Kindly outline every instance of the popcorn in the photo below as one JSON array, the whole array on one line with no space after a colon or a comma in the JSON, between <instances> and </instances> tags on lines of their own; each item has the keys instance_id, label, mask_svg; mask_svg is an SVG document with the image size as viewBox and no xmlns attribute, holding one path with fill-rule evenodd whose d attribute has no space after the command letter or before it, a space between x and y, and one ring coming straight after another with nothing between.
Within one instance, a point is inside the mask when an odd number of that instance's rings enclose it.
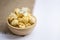
<instances>
[{"instance_id":1,"label":"popcorn","mask_svg":"<svg viewBox=\"0 0 60 40\"><path fill-rule=\"evenodd\" d=\"M18 25L18 19L17 21L16 19L12 21L11 24L11 25L15 26Z\"/></svg>"},{"instance_id":2,"label":"popcorn","mask_svg":"<svg viewBox=\"0 0 60 40\"><path fill-rule=\"evenodd\" d=\"M25 12L30 12L30 9L26 7L24 7L21 9Z\"/></svg>"},{"instance_id":3,"label":"popcorn","mask_svg":"<svg viewBox=\"0 0 60 40\"><path fill-rule=\"evenodd\" d=\"M21 9L17 8L13 11L17 14L18 14L20 10Z\"/></svg>"},{"instance_id":4,"label":"popcorn","mask_svg":"<svg viewBox=\"0 0 60 40\"><path fill-rule=\"evenodd\" d=\"M35 23L35 18L32 16L30 16L30 23Z\"/></svg>"},{"instance_id":5,"label":"popcorn","mask_svg":"<svg viewBox=\"0 0 60 40\"><path fill-rule=\"evenodd\" d=\"M27 27L31 25L30 23L27 23L26 26Z\"/></svg>"},{"instance_id":6,"label":"popcorn","mask_svg":"<svg viewBox=\"0 0 60 40\"><path fill-rule=\"evenodd\" d=\"M23 18L18 18L19 23L20 22L23 22Z\"/></svg>"},{"instance_id":7,"label":"popcorn","mask_svg":"<svg viewBox=\"0 0 60 40\"><path fill-rule=\"evenodd\" d=\"M11 13L8 18L9 21L13 21L12 20L17 18L17 15L13 13Z\"/></svg>"},{"instance_id":8,"label":"popcorn","mask_svg":"<svg viewBox=\"0 0 60 40\"><path fill-rule=\"evenodd\" d=\"M24 18L23 16L23 20L25 21L23 21L25 24L28 23L29 19L26 15Z\"/></svg>"},{"instance_id":9,"label":"popcorn","mask_svg":"<svg viewBox=\"0 0 60 40\"><path fill-rule=\"evenodd\" d=\"M17 8L15 9L15 13L17 16L22 18L24 15L23 16L23 11L21 9Z\"/></svg>"},{"instance_id":10,"label":"popcorn","mask_svg":"<svg viewBox=\"0 0 60 40\"><path fill-rule=\"evenodd\" d=\"M8 18L9 23L13 26L16 27L18 26L18 28L22 28L23 29L34 24L35 23L35 19L31 13L30 14L30 9L25 7L24 7L20 9L18 8L17 7L14 11L14 13L11 13Z\"/></svg>"},{"instance_id":11,"label":"popcorn","mask_svg":"<svg viewBox=\"0 0 60 40\"><path fill-rule=\"evenodd\" d=\"M19 24L19 28L23 28L24 30L25 27L24 23L20 22Z\"/></svg>"}]
</instances>

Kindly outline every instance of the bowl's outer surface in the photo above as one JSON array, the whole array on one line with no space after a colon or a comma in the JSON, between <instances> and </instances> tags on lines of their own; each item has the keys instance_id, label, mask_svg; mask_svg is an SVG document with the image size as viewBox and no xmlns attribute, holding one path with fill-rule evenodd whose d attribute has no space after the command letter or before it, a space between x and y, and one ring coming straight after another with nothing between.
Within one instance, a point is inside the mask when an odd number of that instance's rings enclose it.
<instances>
[{"instance_id":1,"label":"bowl's outer surface","mask_svg":"<svg viewBox=\"0 0 60 40\"><path fill-rule=\"evenodd\" d=\"M36 25L37 20L36 19L34 16L35 20L35 23L27 28L23 29L20 28L20 29L12 26L12 25L9 24L8 19L7 20L8 27L14 34L21 35L26 35L31 33Z\"/></svg>"},{"instance_id":2,"label":"bowl's outer surface","mask_svg":"<svg viewBox=\"0 0 60 40\"><path fill-rule=\"evenodd\" d=\"M16 29L9 26L8 28L15 34L18 35L25 35L30 34L33 30L34 29L35 25L33 25L34 27L33 27L26 29Z\"/></svg>"}]
</instances>

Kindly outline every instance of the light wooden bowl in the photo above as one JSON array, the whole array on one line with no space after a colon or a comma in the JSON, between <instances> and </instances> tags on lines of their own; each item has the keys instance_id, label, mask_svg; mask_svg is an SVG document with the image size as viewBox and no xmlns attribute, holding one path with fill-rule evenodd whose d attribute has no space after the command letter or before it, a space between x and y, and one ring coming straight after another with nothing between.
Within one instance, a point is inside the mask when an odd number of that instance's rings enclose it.
<instances>
[{"instance_id":1,"label":"light wooden bowl","mask_svg":"<svg viewBox=\"0 0 60 40\"><path fill-rule=\"evenodd\" d=\"M11 31L11 32L17 35L25 35L30 34L33 30L36 24L36 20L34 24L24 29L19 28L15 27L13 27L13 26L9 24L8 19L7 20L8 27ZM34 16L35 20L37 19L35 18Z\"/></svg>"}]
</instances>

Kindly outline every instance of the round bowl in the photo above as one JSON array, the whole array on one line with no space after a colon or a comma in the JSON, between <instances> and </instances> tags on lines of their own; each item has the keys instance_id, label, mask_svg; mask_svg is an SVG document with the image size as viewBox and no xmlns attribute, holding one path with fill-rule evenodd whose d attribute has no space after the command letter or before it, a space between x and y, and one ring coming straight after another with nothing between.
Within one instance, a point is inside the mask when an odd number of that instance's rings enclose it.
<instances>
[{"instance_id":1,"label":"round bowl","mask_svg":"<svg viewBox=\"0 0 60 40\"><path fill-rule=\"evenodd\" d=\"M32 25L28 27L23 29L15 27L9 24L8 19L7 20L8 27L11 31L13 33L17 35L25 35L30 34L33 30L36 24L36 18L33 16L35 19L35 23Z\"/></svg>"}]
</instances>

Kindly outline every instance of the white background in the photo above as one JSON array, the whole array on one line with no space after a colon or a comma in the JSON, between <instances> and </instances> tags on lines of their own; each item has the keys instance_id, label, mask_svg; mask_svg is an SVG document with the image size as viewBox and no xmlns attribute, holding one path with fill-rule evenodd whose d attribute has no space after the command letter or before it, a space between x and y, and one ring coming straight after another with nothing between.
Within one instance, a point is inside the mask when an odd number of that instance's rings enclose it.
<instances>
[{"instance_id":1,"label":"white background","mask_svg":"<svg viewBox=\"0 0 60 40\"><path fill-rule=\"evenodd\" d=\"M31 34L24 37L17 36L13 35L5 34L0 33L0 40L60 40L60 0L36 0L35 2L34 11L33 9L33 14L36 16L37 20L37 24L34 30Z\"/></svg>"}]
</instances>

